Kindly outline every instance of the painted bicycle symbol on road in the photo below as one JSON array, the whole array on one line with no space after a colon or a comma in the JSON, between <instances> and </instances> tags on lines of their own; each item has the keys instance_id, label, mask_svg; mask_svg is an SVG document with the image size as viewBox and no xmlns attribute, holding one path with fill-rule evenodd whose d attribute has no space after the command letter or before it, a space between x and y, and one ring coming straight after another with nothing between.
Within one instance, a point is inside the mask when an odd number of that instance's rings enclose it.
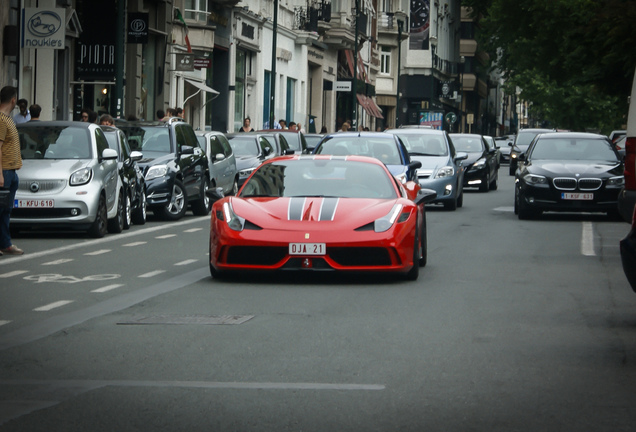
<instances>
[{"instance_id":1,"label":"painted bicycle symbol on road","mask_svg":"<svg viewBox=\"0 0 636 432\"><path fill-rule=\"evenodd\" d=\"M66 276L59 274L40 274L38 275L32 275L24 277L25 280L35 281L33 282L37 283L44 283L49 282L64 283L71 284L80 282L101 281L111 280L116 279L122 277L118 274L107 274L91 275L81 278L73 276Z\"/></svg>"}]
</instances>

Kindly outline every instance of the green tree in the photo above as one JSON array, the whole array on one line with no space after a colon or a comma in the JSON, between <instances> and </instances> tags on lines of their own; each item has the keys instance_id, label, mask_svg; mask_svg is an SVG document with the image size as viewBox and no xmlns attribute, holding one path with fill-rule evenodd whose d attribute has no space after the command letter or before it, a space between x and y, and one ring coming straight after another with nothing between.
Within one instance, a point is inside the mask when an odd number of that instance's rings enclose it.
<instances>
[{"instance_id":1,"label":"green tree","mask_svg":"<svg viewBox=\"0 0 636 432\"><path fill-rule=\"evenodd\" d=\"M636 64L636 33L632 24L636 21L636 1L630 0L463 0L462 5L472 8L474 15L480 18L480 44L491 54L492 66L500 69L506 79L508 92L512 93L516 87L521 88L521 98L532 103L533 117L549 121L553 126L574 130L599 129L606 133L623 125L627 109L627 101Z\"/></svg>"}]
</instances>

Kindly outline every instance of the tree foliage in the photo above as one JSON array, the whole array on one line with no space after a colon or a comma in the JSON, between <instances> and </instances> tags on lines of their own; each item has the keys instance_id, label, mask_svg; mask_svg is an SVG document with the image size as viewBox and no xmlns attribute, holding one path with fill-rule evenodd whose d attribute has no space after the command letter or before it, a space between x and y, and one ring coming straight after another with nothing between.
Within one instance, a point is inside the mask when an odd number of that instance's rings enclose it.
<instances>
[{"instance_id":1,"label":"tree foliage","mask_svg":"<svg viewBox=\"0 0 636 432\"><path fill-rule=\"evenodd\" d=\"M636 65L636 32L633 27L636 20L636 0L462 0L462 4L472 8L481 28L479 43L491 54L493 65L503 73L509 93L519 87L522 99L531 102L535 118L542 118L557 127L575 130L598 129L606 132L624 125L627 108L627 102Z\"/></svg>"}]
</instances>

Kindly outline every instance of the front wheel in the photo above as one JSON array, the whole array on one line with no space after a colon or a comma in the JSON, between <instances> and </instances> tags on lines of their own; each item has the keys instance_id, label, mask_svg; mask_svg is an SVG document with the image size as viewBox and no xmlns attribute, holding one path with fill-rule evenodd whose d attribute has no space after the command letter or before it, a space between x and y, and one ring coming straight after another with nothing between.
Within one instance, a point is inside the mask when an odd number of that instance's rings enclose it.
<instances>
[{"instance_id":1,"label":"front wheel","mask_svg":"<svg viewBox=\"0 0 636 432\"><path fill-rule=\"evenodd\" d=\"M192 210L194 215L200 216L204 216L209 214L211 207L211 203L210 199L207 194L210 186L210 183L206 176L203 179L200 196L192 205Z\"/></svg>"},{"instance_id":2,"label":"front wheel","mask_svg":"<svg viewBox=\"0 0 636 432\"><path fill-rule=\"evenodd\" d=\"M89 229L88 234L92 237L96 238L100 238L104 237L107 231L107 211L105 199L103 196L101 196L98 203L96 218Z\"/></svg>"},{"instance_id":3,"label":"front wheel","mask_svg":"<svg viewBox=\"0 0 636 432\"><path fill-rule=\"evenodd\" d=\"M158 209L158 212L161 217L167 220L174 221L181 219L185 215L187 208L186 204L187 202L187 195L184 186L180 180L175 179L172 192L171 199L166 205Z\"/></svg>"},{"instance_id":4,"label":"front wheel","mask_svg":"<svg viewBox=\"0 0 636 432\"><path fill-rule=\"evenodd\" d=\"M125 212L124 203L123 193L124 192L120 191L117 202L117 211L116 216L112 219L108 220L107 230L111 233L120 233L123 231L125 222L124 221L125 216L124 213Z\"/></svg>"},{"instance_id":5,"label":"front wheel","mask_svg":"<svg viewBox=\"0 0 636 432\"><path fill-rule=\"evenodd\" d=\"M132 220L134 224L142 225L146 223L147 217L147 199L144 191L142 188L140 199L139 197L140 202L138 206L132 213Z\"/></svg>"},{"instance_id":6,"label":"front wheel","mask_svg":"<svg viewBox=\"0 0 636 432\"><path fill-rule=\"evenodd\" d=\"M413 263L412 267L409 271L405 276L406 280L413 281L417 280L419 276L419 270L420 266L419 262L420 256L419 250L420 248L417 233L415 236L413 248Z\"/></svg>"},{"instance_id":7,"label":"front wheel","mask_svg":"<svg viewBox=\"0 0 636 432\"><path fill-rule=\"evenodd\" d=\"M235 178L233 183L231 191L231 195L236 196L236 195L238 192L239 188L238 184L238 180L239 179Z\"/></svg>"},{"instance_id":8,"label":"front wheel","mask_svg":"<svg viewBox=\"0 0 636 432\"><path fill-rule=\"evenodd\" d=\"M132 219L131 200L130 196L127 192L126 196L124 212L124 223L123 227L125 230L129 229L132 224Z\"/></svg>"}]
</instances>

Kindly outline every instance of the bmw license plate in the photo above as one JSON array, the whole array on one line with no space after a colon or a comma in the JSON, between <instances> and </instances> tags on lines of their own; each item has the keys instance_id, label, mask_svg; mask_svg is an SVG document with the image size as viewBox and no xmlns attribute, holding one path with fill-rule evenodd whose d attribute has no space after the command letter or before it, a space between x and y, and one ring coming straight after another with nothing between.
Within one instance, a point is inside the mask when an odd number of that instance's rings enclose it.
<instances>
[{"instance_id":1,"label":"bmw license plate","mask_svg":"<svg viewBox=\"0 0 636 432\"><path fill-rule=\"evenodd\" d=\"M326 251L326 247L325 243L289 243L289 255L325 255Z\"/></svg>"},{"instance_id":2,"label":"bmw license plate","mask_svg":"<svg viewBox=\"0 0 636 432\"><path fill-rule=\"evenodd\" d=\"M54 208L54 200L50 199L16 199L13 207L20 208Z\"/></svg>"},{"instance_id":3,"label":"bmw license plate","mask_svg":"<svg viewBox=\"0 0 636 432\"><path fill-rule=\"evenodd\" d=\"M594 194L592 193L562 193L560 197L564 200L593 200Z\"/></svg>"}]
</instances>

